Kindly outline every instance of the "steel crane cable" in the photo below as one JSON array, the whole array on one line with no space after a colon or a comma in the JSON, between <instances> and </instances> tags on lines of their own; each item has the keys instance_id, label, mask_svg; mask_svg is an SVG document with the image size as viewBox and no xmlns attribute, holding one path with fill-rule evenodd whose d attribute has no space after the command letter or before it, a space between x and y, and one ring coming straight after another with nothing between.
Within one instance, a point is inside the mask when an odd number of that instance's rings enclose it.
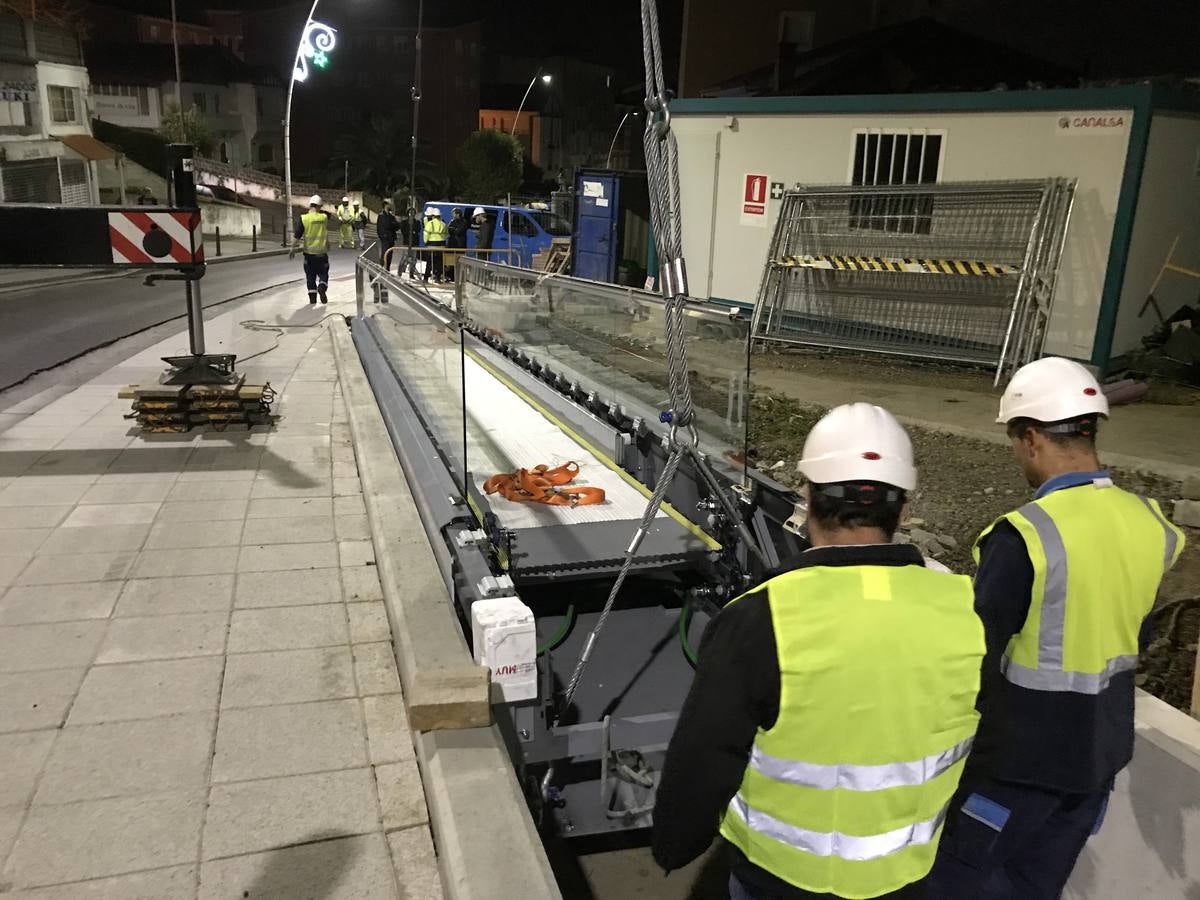
<instances>
[{"instance_id":1,"label":"steel crane cable","mask_svg":"<svg viewBox=\"0 0 1200 900\"><path fill-rule=\"evenodd\" d=\"M643 137L653 230L660 260L665 260L660 285L665 297L665 331L669 381L672 407L666 418L671 424L668 439L668 456L601 613L586 639L551 727L558 727L564 712L570 708L598 638L614 606L641 543L657 515L684 456L689 456L737 529L745 546L766 567L766 561L731 499L726 495L699 449L688 373L686 330L687 281L683 257L677 143L670 127L670 98L664 80L656 0L641 0L644 60L646 76L646 125ZM548 798L553 770L552 764L541 781L542 799ZM688 440L681 440L680 429L686 430Z\"/></svg>"}]
</instances>

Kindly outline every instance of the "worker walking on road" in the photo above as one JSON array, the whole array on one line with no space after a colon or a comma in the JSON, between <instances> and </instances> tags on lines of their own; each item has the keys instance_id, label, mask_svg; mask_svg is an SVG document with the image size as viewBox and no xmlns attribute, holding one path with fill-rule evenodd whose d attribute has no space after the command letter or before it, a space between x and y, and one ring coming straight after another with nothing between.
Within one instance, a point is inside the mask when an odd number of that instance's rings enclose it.
<instances>
[{"instance_id":1,"label":"worker walking on road","mask_svg":"<svg viewBox=\"0 0 1200 900\"><path fill-rule=\"evenodd\" d=\"M700 648L696 675L669 746L654 813L653 857L669 872L704 854L718 830L732 848L730 895L734 899L923 897L947 806L954 793L979 720L975 707L984 642L983 628L973 611L970 579L930 569L914 546L891 543L916 476L909 437L887 410L858 402L833 409L810 431L799 466L806 478L811 549L789 561L768 582L730 602L708 626Z\"/></svg>"},{"instance_id":2,"label":"worker walking on road","mask_svg":"<svg viewBox=\"0 0 1200 900\"><path fill-rule=\"evenodd\" d=\"M309 303L316 304L319 296L321 303L327 303L327 290L329 278L328 239L329 222L333 217L327 212L321 209L322 201L320 195L313 195L310 199L308 212L302 215L295 229L294 237L300 244L303 254L303 267L306 279ZM296 251L293 246L292 255Z\"/></svg>"},{"instance_id":3,"label":"worker walking on road","mask_svg":"<svg viewBox=\"0 0 1200 900\"><path fill-rule=\"evenodd\" d=\"M352 224L354 232L356 248L361 252L366 249L366 240L365 238L366 230L369 224L369 217L367 211L361 206L360 202L356 201L352 205L353 220Z\"/></svg>"},{"instance_id":4,"label":"worker walking on road","mask_svg":"<svg viewBox=\"0 0 1200 900\"><path fill-rule=\"evenodd\" d=\"M430 206L425 209L424 236L424 242L427 249L426 258L426 268L423 281L428 282L432 273L435 283L440 283L443 279L444 251L448 234L447 226L442 219L440 210L436 207Z\"/></svg>"},{"instance_id":5,"label":"worker walking on road","mask_svg":"<svg viewBox=\"0 0 1200 900\"><path fill-rule=\"evenodd\" d=\"M931 897L1042 900L1059 897L1089 836L1100 828L1116 775L1132 758L1134 738L1134 679L1145 618L1152 608L1162 577L1182 552L1184 535L1164 517L1156 502L1121 489L1099 463L1095 444L1099 421L1108 414L1108 403L1096 379L1082 365L1063 359L1045 357L1018 370L1002 397L998 421L1006 426L1018 462L1035 494L1031 502L997 520L976 541L975 605L988 635L979 706L982 716L978 739L948 819L931 884Z\"/></svg>"},{"instance_id":6,"label":"worker walking on road","mask_svg":"<svg viewBox=\"0 0 1200 900\"><path fill-rule=\"evenodd\" d=\"M337 219L339 223L339 249L353 248L354 244L353 226L354 218L353 210L348 196L343 196L342 200L336 210Z\"/></svg>"}]
</instances>

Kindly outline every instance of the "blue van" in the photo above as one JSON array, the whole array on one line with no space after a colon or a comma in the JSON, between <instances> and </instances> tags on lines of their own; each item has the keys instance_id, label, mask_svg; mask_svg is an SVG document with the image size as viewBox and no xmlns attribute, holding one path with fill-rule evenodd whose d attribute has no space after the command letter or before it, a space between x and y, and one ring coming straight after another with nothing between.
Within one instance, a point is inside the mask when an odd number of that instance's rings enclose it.
<instances>
[{"instance_id":1,"label":"blue van","mask_svg":"<svg viewBox=\"0 0 1200 900\"><path fill-rule=\"evenodd\" d=\"M528 268L532 266L533 256L549 248L554 239L570 237L571 229L569 222L549 210L526 207L511 207L460 202L432 201L422 206L421 213L430 206L439 209L445 222L450 223L453 209L460 209L469 222L475 208L482 208L489 216L494 217L496 225L492 245L493 250L507 250L511 236L512 264ZM472 222L467 235L467 249L473 249L477 243L478 227ZM508 262L507 253L491 253L486 256L498 262Z\"/></svg>"}]
</instances>

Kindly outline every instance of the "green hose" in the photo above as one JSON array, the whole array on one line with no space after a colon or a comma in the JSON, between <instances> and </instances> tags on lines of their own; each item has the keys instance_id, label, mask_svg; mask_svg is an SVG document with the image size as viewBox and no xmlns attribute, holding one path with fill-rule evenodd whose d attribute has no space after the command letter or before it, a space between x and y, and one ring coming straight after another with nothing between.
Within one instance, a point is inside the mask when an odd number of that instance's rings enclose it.
<instances>
[{"instance_id":1,"label":"green hose","mask_svg":"<svg viewBox=\"0 0 1200 900\"><path fill-rule=\"evenodd\" d=\"M688 633L692 612L690 601L685 601L680 613L679 620L679 636L681 647L686 657L694 668L698 665L698 655L689 642Z\"/></svg>"},{"instance_id":2,"label":"green hose","mask_svg":"<svg viewBox=\"0 0 1200 900\"><path fill-rule=\"evenodd\" d=\"M574 624L576 612L574 604L570 604L567 610L566 616L563 623L557 632L553 635L543 644L538 646L536 652L538 656L544 655L547 651L555 649L567 636L571 630Z\"/></svg>"}]
</instances>

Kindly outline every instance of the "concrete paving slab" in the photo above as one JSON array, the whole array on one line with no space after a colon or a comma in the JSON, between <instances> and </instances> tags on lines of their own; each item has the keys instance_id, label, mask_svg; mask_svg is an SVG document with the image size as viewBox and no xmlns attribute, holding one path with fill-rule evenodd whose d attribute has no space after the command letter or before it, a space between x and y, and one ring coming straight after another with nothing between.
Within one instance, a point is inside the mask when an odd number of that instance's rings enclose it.
<instances>
[{"instance_id":1,"label":"concrete paving slab","mask_svg":"<svg viewBox=\"0 0 1200 900\"><path fill-rule=\"evenodd\" d=\"M45 887L5 895L7 900L168 900L192 900L196 895L196 867L188 865L155 870L127 875Z\"/></svg>"},{"instance_id":2,"label":"concrete paving slab","mask_svg":"<svg viewBox=\"0 0 1200 900\"><path fill-rule=\"evenodd\" d=\"M412 734L409 728L407 711L401 694L387 694L362 698L362 703L368 738L368 749L371 763L375 766L402 761L413 761L416 757Z\"/></svg>"},{"instance_id":3,"label":"concrete paving slab","mask_svg":"<svg viewBox=\"0 0 1200 900\"><path fill-rule=\"evenodd\" d=\"M221 701L222 709L275 705L308 701L337 699L356 696L353 667L349 649L345 647L324 648L239 654L227 658Z\"/></svg>"},{"instance_id":4,"label":"concrete paving slab","mask_svg":"<svg viewBox=\"0 0 1200 900\"><path fill-rule=\"evenodd\" d=\"M86 668L77 668L17 673L0 673L0 733L59 727L64 721L86 672Z\"/></svg>"},{"instance_id":5,"label":"concrete paving slab","mask_svg":"<svg viewBox=\"0 0 1200 900\"><path fill-rule=\"evenodd\" d=\"M205 788L215 716L210 712L187 714L143 720L70 727L62 729L44 770L33 801L34 805L60 804L114 797L164 793L180 790L200 791Z\"/></svg>"},{"instance_id":6,"label":"concrete paving slab","mask_svg":"<svg viewBox=\"0 0 1200 900\"><path fill-rule=\"evenodd\" d=\"M240 572L259 572L338 567L339 563L336 542L324 542L241 546L236 569Z\"/></svg>"},{"instance_id":7,"label":"concrete paving slab","mask_svg":"<svg viewBox=\"0 0 1200 900\"><path fill-rule=\"evenodd\" d=\"M140 552L130 574L130 578L146 578L179 575L196 575L232 573L237 569L237 547L212 547L208 548L197 548L146 550Z\"/></svg>"},{"instance_id":8,"label":"concrete paving slab","mask_svg":"<svg viewBox=\"0 0 1200 900\"><path fill-rule=\"evenodd\" d=\"M268 498L251 500L246 515L246 519L275 519L295 517L327 517L333 515L333 503L331 497L307 497L305 498Z\"/></svg>"},{"instance_id":9,"label":"concrete paving slab","mask_svg":"<svg viewBox=\"0 0 1200 900\"><path fill-rule=\"evenodd\" d=\"M120 664L94 667L87 673L69 717L69 724L75 725L150 718L189 712L206 712L216 708L221 684L222 662L220 658L203 657L188 659Z\"/></svg>"},{"instance_id":10,"label":"concrete paving slab","mask_svg":"<svg viewBox=\"0 0 1200 900\"><path fill-rule=\"evenodd\" d=\"M219 655L223 653L227 634L228 614L223 611L121 618L111 621L96 657L96 664L106 664Z\"/></svg>"},{"instance_id":11,"label":"concrete paving slab","mask_svg":"<svg viewBox=\"0 0 1200 900\"><path fill-rule=\"evenodd\" d=\"M334 512L335 516L355 515L366 515L366 509L361 494L359 495L347 495L335 497L334 502Z\"/></svg>"},{"instance_id":12,"label":"concrete paving slab","mask_svg":"<svg viewBox=\"0 0 1200 900\"><path fill-rule=\"evenodd\" d=\"M17 625L0 627L0 671L13 672L68 668L90 665L106 630L106 622L88 619L87 621Z\"/></svg>"},{"instance_id":13,"label":"concrete paving slab","mask_svg":"<svg viewBox=\"0 0 1200 900\"><path fill-rule=\"evenodd\" d=\"M322 900L396 900L397 896L393 871L384 837L379 833L358 837L340 838L335 835L312 835L310 841L298 846L276 851L205 862L202 867L199 897L203 900L228 900L232 898L289 898L318 897ZM436 893L420 900L436 900Z\"/></svg>"},{"instance_id":14,"label":"concrete paving slab","mask_svg":"<svg viewBox=\"0 0 1200 900\"><path fill-rule=\"evenodd\" d=\"M391 832L387 835L401 900L440 900L445 896L439 871L437 858L428 829L417 827Z\"/></svg>"},{"instance_id":15,"label":"concrete paving slab","mask_svg":"<svg viewBox=\"0 0 1200 900\"><path fill-rule=\"evenodd\" d=\"M38 555L71 555L79 553L117 551L135 551L141 549L150 530L150 524L103 525L59 528L37 550Z\"/></svg>"},{"instance_id":16,"label":"concrete paving slab","mask_svg":"<svg viewBox=\"0 0 1200 900\"><path fill-rule=\"evenodd\" d=\"M78 502L82 505L92 504L151 503L163 502L173 489L172 481L155 480L116 484L111 483L97 484L88 487Z\"/></svg>"},{"instance_id":17,"label":"concrete paving slab","mask_svg":"<svg viewBox=\"0 0 1200 900\"><path fill-rule=\"evenodd\" d=\"M311 480L306 479L306 483L290 483L272 479L258 478L253 482L250 497L254 499L320 497L327 497L332 495L332 477L327 477Z\"/></svg>"},{"instance_id":18,"label":"concrete paving slab","mask_svg":"<svg viewBox=\"0 0 1200 900\"><path fill-rule=\"evenodd\" d=\"M246 500L250 495L251 483L246 481L226 481L204 482L180 481L173 485L165 498L168 502L227 500Z\"/></svg>"},{"instance_id":19,"label":"concrete paving slab","mask_svg":"<svg viewBox=\"0 0 1200 900\"><path fill-rule=\"evenodd\" d=\"M347 602L357 602L383 600L383 594L376 566L363 566L354 568L342 570L341 576Z\"/></svg>"},{"instance_id":20,"label":"concrete paving slab","mask_svg":"<svg viewBox=\"0 0 1200 900\"><path fill-rule=\"evenodd\" d=\"M11 853L3 875L14 887L23 888L116 875L124 873L193 862L204 813L203 793L183 792L153 796L131 797L31 808Z\"/></svg>"},{"instance_id":21,"label":"concrete paving slab","mask_svg":"<svg viewBox=\"0 0 1200 900\"><path fill-rule=\"evenodd\" d=\"M236 608L249 608L319 604L342 601L342 590L338 570L333 568L274 572L242 573L238 575L234 604Z\"/></svg>"},{"instance_id":22,"label":"concrete paving slab","mask_svg":"<svg viewBox=\"0 0 1200 900\"><path fill-rule=\"evenodd\" d=\"M74 505L90 489L87 484L27 485L18 481L0 490L0 507L46 506L61 505Z\"/></svg>"},{"instance_id":23,"label":"concrete paving slab","mask_svg":"<svg viewBox=\"0 0 1200 900\"><path fill-rule=\"evenodd\" d=\"M341 603L328 604L236 610L231 620L228 653L236 653L334 646L348 643L345 606Z\"/></svg>"},{"instance_id":24,"label":"concrete paving slab","mask_svg":"<svg viewBox=\"0 0 1200 900\"><path fill-rule=\"evenodd\" d=\"M28 557L36 552L45 542L52 532L50 528L29 528L27 529L6 529L0 532L0 555L7 555L14 554Z\"/></svg>"},{"instance_id":25,"label":"concrete paving slab","mask_svg":"<svg viewBox=\"0 0 1200 900\"><path fill-rule=\"evenodd\" d=\"M120 582L102 582L62 585L12 586L0 598L0 625L9 625L74 621L88 619L106 619L111 614L122 586Z\"/></svg>"},{"instance_id":26,"label":"concrete paving slab","mask_svg":"<svg viewBox=\"0 0 1200 900\"><path fill-rule=\"evenodd\" d=\"M331 542L335 540L334 521L333 516L301 516L276 519L247 519L240 542L247 545L260 545L317 542Z\"/></svg>"},{"instance_id":27,"label":"concrete paving slab","mask_svg":"<svg viewBox=\"0 0 1200 900\"><path fill-rule=\"evenodd\" d=\"M343 541L338 543L338 549L341 567L345 569L362 566L373 566L375 562L375 554L373 544L369 539L362 541Z\"/></svg>"},{"instance_id":28,"label":"concrete paving slab","mask_svg":"<svg viewBox=\"0 0 1200 900\"><path fill-rule=\"evenodd\" d=\"M6 507L0 508L0 530L13 529L20 529L28 527L43 527L52 528L60 524L74 508L70 505L53 505L51 506L40 506Z\"/></svg>"},{"instance_id":29,"label":"concrete paving slab","mask_svg":"<svg viewBox=\"0 0 1200 900\"><path fill-rule=\"evenodd\" d=\"M239 539L240 523L235 520L227 523L163 522L155 523L149 534L145 546L146 550L173 549L186 549L229 546L236 546Z\"/></svg>"},{"instance_id":30,"label":"concrete paving slab","mask_svg":"<svg viewBox=\"0 0 1200 900\"><path fill-rule=\"evenodd\" d=\"M25 569L32 557L28 552L17 555L0 556L0 589L12 584Z\"/></svg>"},{"instance_id":31,"label":"concrete paving slab","mask_svg":"<svg viewBox=\"0 0 1200 900\"><path fill-rule=\"evenodd\" d=\"M169 502L163 503L157 517L158 523L183 523L221 521L241 521L246 517L248 501L244 500L220 500Z\"/></svg>"},{"instance_id":32,"label":"concrete paving slab","mask_svg":"<svg viewBox=\"0 0 1200 900\"><path fill-rule=\"evenodd\" d=\"M353 643L366 643L390 640L391 634L385 605L381 600L372 602L354 603L347 606L350 630L350 638Z\"/></svg>"},{"instance_id":33,"label":"concrete paving slab","mask_svg":"<svg viewBox=\"0 0 1200 900\"><path fill-rule=\"evenodd\" d=\"M14 843L25 814L25 806L0 807L0 878L3 878L3 866Z\"/></svg>"},{"instance_id":34,"label":"concrete paving slab","mask_svg":"<svg viewBox=\"0 0 1200 900\"><path fill-rule=\"evenodd\" d=\"M126 578L138 554L132 551L112 551L114 552L82 553L66 556L36 556L23 571L17 580L18 584L48 584L111 581Z\"/></svg>"},{"instance_id":35,"label":"concrete paving slab","mask_svg":"<svg viewBox=\"0 0 1200 900\"><path fill-rule=\"evenodd\" d=\"M346 515L334 517L334 524L337 540L341 541L362 540L370 540L370 529L368 520L365 515Z\"/></svg>"},{"instance_id":36,"label":"concrete paving slab","mask_svg":"<svg viewBox=\"0 0 1200 900\"><path fill-rule=\"evenodd\" d=\"M0 773L4 773L0 785L0 807L13 806L26 806L33 795L37 780L49 754L56 735L55 731L38 731L0 735Z\"/></svg>"},{"instance_id":37,"label":"concrete paving slab","mask_svg":"<svg viewBox=\"0 0 1200 900\"><path fill-rule=\"evenodd\" d=\"M222 711L218 729L212 775L213 782L230 782L362 767L368 762L357 699L347 699Z\"/></svg>"},{"instance_id":38,"label":"concrete paving slab","mask_svg":"<svg viewBox=\"0 0 1200 900\"><path fill-rule=\"evenodd\" d=\"M153 471L149 472L111 472L103 474L94 480L97 486L121 486L142 483L149 483L172 484L180 478L180 474L176 471Z\"/></svg>"},{"instance_id":39,"label":"concrete paving slab","mask_svg":"<svg viewBox=\"0 0 1200 900\"><path fill-rule=\"evenodd\" d=\"M63 527L80 527L113 526L131 524L147 524L153 522L161 507L160 503L120 503L114 504L80 506L73 509L63 523Z\"/></svg>"},{"instance_id":40,"label":"concrete paving slab","mask_svg":"<svg viewBox=\"0 0 1200 900\"><path fill-rule=\"evenodd\" d=\"M289 846L311 839L313 835L357 835L378 830L379 814L376 804L374 781L370 768L355 769L217 785L212 787L203 838L203 858L213 859Z\"/></svg>"},{"instance_id":41,"label":"concrete paving slab","mask_svg":"<svg viewBox=\"0 0 1200 900\"><path fill-rule=\"evenodd\" d=\"M360 480L356 475L352 477L334 477L333 482L333 492L335 496L349 496L361 494L362 492Z\"/></svg>"},{"instance_id":42,"label":"concrete paving slab","mask_svg":"<svg viewBox=\"0 0 1200 900\"><path fill-rule=\"evenodd\" d=\"M400 692L401 688L393 648L390 641L385 642L358 644L353 645L354 669L360 692L365 696Z\"/></svg>"},{"instance_id":43,"label":"concrete paving slab","mask_svg":"<svg viewBox=\"0 0 1200 900\"><path fill-rule=\"evenodd\" d=\"M119 617L160 615L229 609L232 605L234 578L233 574L216 574L131 580L124 583L116 606L115 615Z\"/></svg>"},{"instance_id":44,"label":"concrete paving slab","mask_svg":"<svg viewBox=\"0 0 1200 900\"><path fill-rule=\"evenodd\" d=\"M374 770L380 800L384 829L390 831L428 823L428 811L419 769L408 761L399 763L376 766Z\"/></svg>"}]
</instances>

